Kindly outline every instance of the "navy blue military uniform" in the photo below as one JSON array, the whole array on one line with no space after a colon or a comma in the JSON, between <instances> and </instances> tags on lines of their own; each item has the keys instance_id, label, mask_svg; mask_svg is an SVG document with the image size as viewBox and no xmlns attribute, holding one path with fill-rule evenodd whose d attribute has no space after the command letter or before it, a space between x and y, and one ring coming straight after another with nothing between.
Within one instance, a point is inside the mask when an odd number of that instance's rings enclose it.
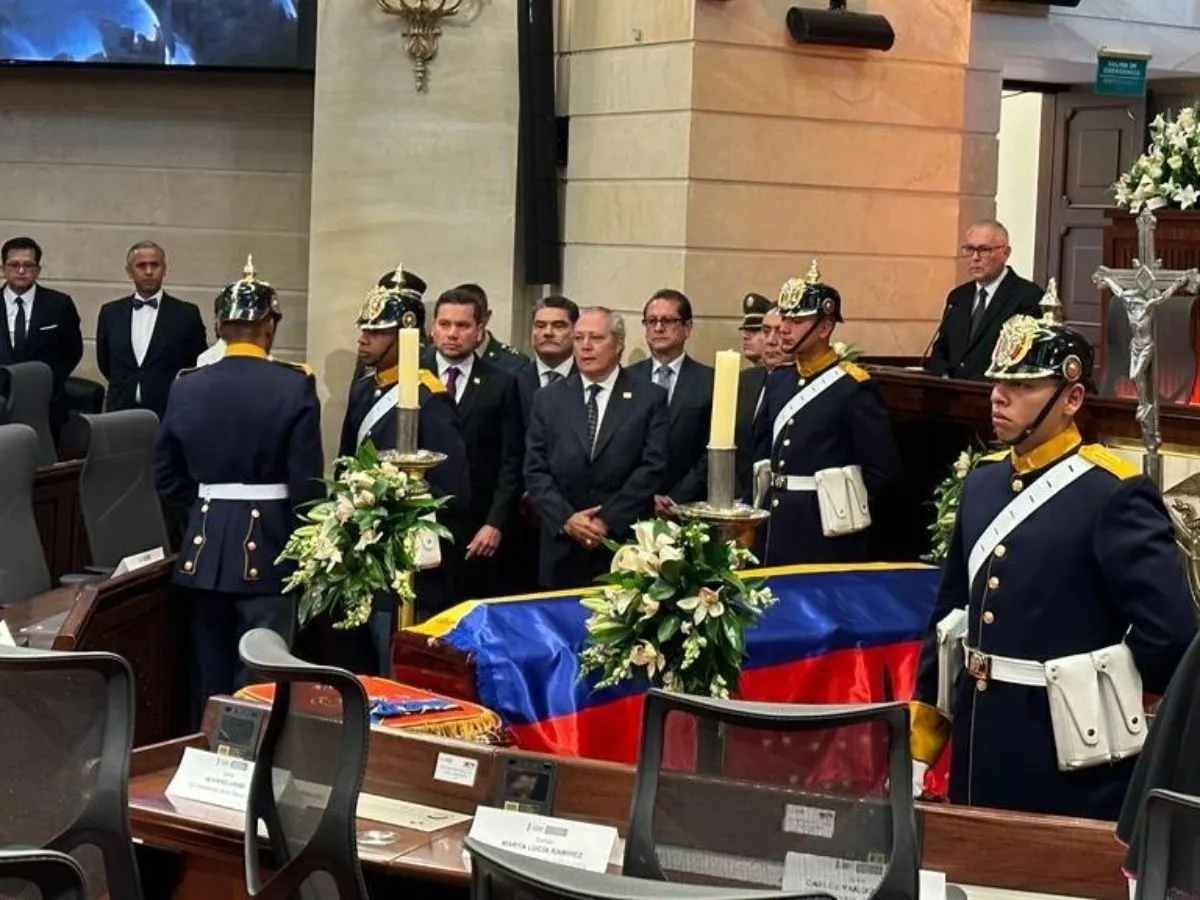
<instances>
[{"instance_id":1,"label":"navy blue military uniform","mask_svg":"<svg viewBox=\"0 0 1200 900\"><path fill-rule=\"evenodd\" d=\"M296 507L322 495L323 458L320 431L320 408L313 376L307 367L266 358L266 351L253 344L231 343L224 358L210 366L184 371L172 385L156 448L156 486L171 505L188 508L188 522L172 582L187 590L195 671L194 715L197 719L208 696L230 692L245 682L245 672L238 659L237 646L242 634L255 627L270 627L290 639L295 629L295 600L282 594L283 573L275 563L297 521ZM274 295L268 284L244 280L230 287L237 291ZM247 317L237 318L239 299L231 298L222 321L257 321Z\"/></svg>"},{"instance_id":2,"label":"navy blue military uniform","mask_svg":"<svg viewBox=\"0 0 1200 900\"><path fill-rule=\"evenodd\" d=\"M933 764L951 740L949 800L957 803L1108 820L1117 818L1136 758L1064 772L1059 771L1047 687L997 680L984 665L957 672L947 717L938 712L937 624L955 609L967 609L966 648L994 657L1041 662L1101 650L1125 640L1148 693L1162 693L1196 630L1188 584L1166 510L1155 486L1137 468L1100 445L1084 445L1073 424L1023 455L1005 452L988 457L966 477L928 636L923 645L912 711L912 754L917 761ZM1082 336L1056 325L1041 331L1035 350L1001 336L989 378L1030 379L1061 369L1071 384L1090 375L1090 347ZM981 537L1013 499L1027 493L1060 462L1078 455L1088 465L1077 478L1051 494L995 544L970 580L969 556ZM1034 358L1036 365L1014 363L1006 353Z\"/></svg>"},{"instance_id":3,"label":"navy blue military uniform","mask_svg":"<svg viewBox=\"0 0 1200 900\"><path fill-rule=\"evenodd\" d=\"M763 400L754 424L754 457L757 467L769 460L770 481L762 503L771 515L759 534L758 556L765 566L866 561L872 559L870 528L836 537L824 536L817 494L810 483L813 475L827 469L859 466L870 503L900 474L900 459L887 412L866 370L842 358L831 348L815 358L798 362L795 368L776 369L766 377ZM841 322L840 297L834 289L818 281L814 266L805 283L795 278L784 284L779 306L782 317L809 320L816 325L823 317ZM805 391L818 391L795 412L784 413L792 399ZM808 482L803 489L792 489L787 478L801 478Z\"/></svg>"}]
</instances>

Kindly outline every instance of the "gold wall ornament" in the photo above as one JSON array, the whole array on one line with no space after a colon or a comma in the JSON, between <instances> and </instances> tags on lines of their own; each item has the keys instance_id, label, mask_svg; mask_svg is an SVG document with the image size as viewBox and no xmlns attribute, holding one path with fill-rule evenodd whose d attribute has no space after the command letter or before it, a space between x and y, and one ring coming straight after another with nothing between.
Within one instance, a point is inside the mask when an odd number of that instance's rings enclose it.
<instances>
[{"instance_id":1,"label":"gold wall ornament","mask_svg":"<svg viewBox=\"0 0 1200 900\"><path fill-rule=\"evenodd\" d=\"M418 92L426 92L428 84L428 65L437 56L441 31L439 24L441 19L455 16L464 0L377 0L379 7L387 14L401 16L406 26L404 35L407 39L407 52L413 60L416 84Z\"/></svg>"}]
</instances>

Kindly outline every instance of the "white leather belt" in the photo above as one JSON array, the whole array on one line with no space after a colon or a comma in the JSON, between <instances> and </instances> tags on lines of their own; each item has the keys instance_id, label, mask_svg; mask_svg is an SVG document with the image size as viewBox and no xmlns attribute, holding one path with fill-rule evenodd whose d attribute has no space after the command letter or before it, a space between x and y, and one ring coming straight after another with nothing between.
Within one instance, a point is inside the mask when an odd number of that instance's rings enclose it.
<instances>
[{"instance_id":1,"label":"white leather belt","mask_svg":"<svg viewBox=\"0 0 1200 900\"><path fill-rule=\"evenodd\" d=\"M965 660L965 667L968 673L977 679L996 681L1034 687L1045 687L1047 683L1044 664L1038 661L1010 658L988 654L969 648L964 642Z\"/></svg>"},{"instance_id":2,"label":"white leather belt","mask_svg":"<svg viewBox=\"0 0 1200 900\"><path fill-rule=\"evenodd\" d=\"M816 480L814 476L794 476L772 475L771 480L772 488L778 491L796 492L809 491L817 491Z\"/></svg>"},{"instance_id":3,"label":"white leather belt","mask_svg":"<svg viewBox=\"0 0 1200 900\"><path fill-rule=\"evenodd\" d=\"M288 484L219 483L221 484L200 484L198 493L201 500L254 501L284 500L289 498Z\"/></svg>"}]
</instances>

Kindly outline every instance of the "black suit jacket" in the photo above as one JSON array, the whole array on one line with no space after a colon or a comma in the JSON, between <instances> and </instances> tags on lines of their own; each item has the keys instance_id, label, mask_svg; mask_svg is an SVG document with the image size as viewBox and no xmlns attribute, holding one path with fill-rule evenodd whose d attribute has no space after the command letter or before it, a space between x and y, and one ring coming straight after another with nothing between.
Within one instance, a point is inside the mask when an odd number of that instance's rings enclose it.
<instances>
[{"instance_id":1,"label":"black suit jacket","mask_svg":"<svg viewBox=\"0 0 1200 900\"><path fill-rule=\"evenodd\" d=\"M707 447L710 428L714 377L712 368L685 355L669 403L669 457L660 492L679 504L705 500L707 493ZM629 367L628 373L647 383L652 383L653 359L647 358Z\"/></svg>"},{"instance_id":2,"label":"black suit jacket","mask_svg":"<svg viewBox=\"0 0 1200 900\"><path fill-rule=\"evenodd\" d=\"M754 459L754 422L760 398L762 394L768 372L765 366L758 365L741 371L739 377L735 430L736 451L735 456L735 475L737 496L748 495Z\"/></svg>"},{"instance_id":3,"label":"black suit jacket","mask_svg":"<svg viewBox=\"0 0 1200 900\"><path fill-rule=\"evenodd\" d=\"M32 306L26 325L26 339L20 351L14 350L8 326L7 309L1 298L0 301L0 346L0 365L39 360L51 368L54 379L54 391L51 402L50 419L56 435L67 417L66 381L82 357L83 349L79 315L70 295L37 284Z\"/></svg>"},{"instance_id":4,"label":"black suit jacket","mask_svg":"<svg viewBox=\"0 0 1200 900\"><path fill-rule=\"evenodd\" d=\"M990 363L991 354L1003 323L1013 316L1020 314L1041 317L1039 305L1045 291L1034 283L1018 276L1010 267L988 305L982 325L974 338L970 338L970 318L978 288L974 281L957 286L949 293L942 319L931 352L924 365L925 369L933 374L965 379L982 379Z\"/></svg>"},{"instance_id":5,"label":"black suit jacket","mask_svg":"<svg viewBox=\"0 0 1200 900\"><path fill-rule=\"evenodd\" d=\"M541 583L549 588L584 585L607 567L612 555L602 547L588 551L562 532L567 519L575 512L600 505L599 518L607 525L609 538L624 542L636 520L653 516L653 497L660 488L667 464L669 427L666 391L624 371L618 375L597 435L594 454L589 458L583 382L578 373L535 393L527 441L525 476L530 501L538 512L541 525L540 556Z\"/></svg>"},{"instance_id":6,"label":"black suit jacket","mask_svg":"<svg viewBox=\"0 0 1200 900\"><path fill-rule=\"evenodd\" d=\"M534 394L543 386L540 379L536 360L530 360L517 371L516 375L523 416L527 426L531 413ZM570 375L575 372L573 359L570 365Z\"/></svg>"},{"instance_id":7,"label":"black suit jacket","mask_svg":"<svg viewBox=\"0 0 1200 900\"><path fill-rule=\"evenodd\" d=\"M153 410L162 420L172 382L181 370L195 366L198 355L207 348L206 329L199 310L195 305L163 293L151 338L141 366L136 360L131 339L133 297L129 296L105 303L101 308L97 319L96 348L98 367L108 382L105 411L115 411L140 407ZM136 400L139 384L141 389L141 402Z\"/></svg>"},{"instance_id":8,"label":"black suit jacket","mask_svg":"<svg viewBox=\"0 0 1200 900\"><path fill-rule=\"evenodd\" d=\"M524 454L524 430L516 377L480 358L472 363L471 373L458 406L458 413L466 445L472 500L466 524L470 534L460 535L463 549L481 525L487 524L506 532L513 520L522 491L522 470Z\"/></svg>"}]
</instances>

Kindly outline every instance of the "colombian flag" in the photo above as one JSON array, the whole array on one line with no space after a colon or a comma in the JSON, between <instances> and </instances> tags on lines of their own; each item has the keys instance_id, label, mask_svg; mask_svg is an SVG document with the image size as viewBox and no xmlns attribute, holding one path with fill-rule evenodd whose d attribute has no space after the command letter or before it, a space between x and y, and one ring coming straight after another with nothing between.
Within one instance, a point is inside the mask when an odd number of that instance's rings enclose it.
<instances>
[{"instance_id":1,"label":"colombian flag","mask_svg":"<svg viewBox=\"0 0 1200 900\"><path fill-rule=\"evenodd\" d=\"M914 687L920 641L934 608L938 569L918 564L869 564L850 566L796 566L746 573L765 576L779 601L746 636L748 656L737 695L746 700L803 703L850 703L908 699ZM643 684L626 683L597 692L579 678L578 655L585 642L588 613L578 602L585 591L572 591L463 603L408 631L445 642L475 659L479 702L499 714L523 750L635 763L638 751Z\"/></svg>"}]
</instances>

